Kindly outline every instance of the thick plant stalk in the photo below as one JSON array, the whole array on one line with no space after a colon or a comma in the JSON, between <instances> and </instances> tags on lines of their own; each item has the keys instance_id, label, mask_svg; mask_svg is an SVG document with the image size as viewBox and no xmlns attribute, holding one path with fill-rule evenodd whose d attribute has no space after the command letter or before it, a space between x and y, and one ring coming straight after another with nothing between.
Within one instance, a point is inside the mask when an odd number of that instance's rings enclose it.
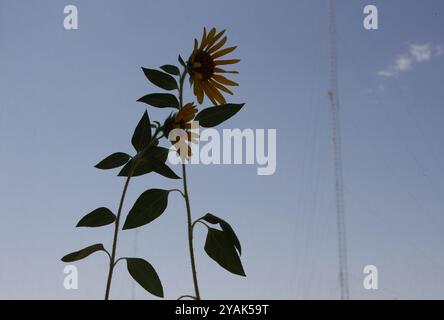
<instances>
[{"instance_id":1,"label":"thick plant stalk","mask_svg":"<svg viewBox=\"0 0 444 320\"><path fill-rule=\"evenodd\" d=\"M186 206L187 214L188 243L193 280L195 295L195 300L200 300L200 295L198 283L196 267L194 254L193 241L193 231L191 211L188 191L186 169L186 164L182 163L183 186L184 190L184 197ZM184 107L183 106L183 85L187 72L185 68L180 78L179 91L179 100L180 108Z\"/></svg>"}]
</instances>

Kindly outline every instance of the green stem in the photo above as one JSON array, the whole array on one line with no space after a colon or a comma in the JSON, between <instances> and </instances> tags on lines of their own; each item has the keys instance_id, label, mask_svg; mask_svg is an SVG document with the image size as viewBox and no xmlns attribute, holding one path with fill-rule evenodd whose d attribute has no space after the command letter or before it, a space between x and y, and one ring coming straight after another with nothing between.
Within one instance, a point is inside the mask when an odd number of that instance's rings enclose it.
<instances>
[{"instance_id":1,"label":"green stem","mask_svg":"<svg viewBox=\"0 0 444 320\"><path fill-rule=\"evenodd\" d=\"M148 145L143 150L138 152L138 154L130 161L134 161L134 162L129 172L123 189L117 214L115 224L113 243L112 248L112 252L110 258L110 263L108 276L105 295L105 300L109 300L109 297L112 279L114 268L116 264L119 260L115 261L118 236L120 219L125 198L129 184L135 169L137 165L139 160L139 156L144 154L145 151L152 146L154 141L158 138L159 128L157 128L156 132Z\"/></svg>"},{"instance_id":2,"label":"green stem","mask_svg":"<svg viewBox=\"0 0 444 320\"><path fill-rule=\"evenodd\" d=\"M105 296L105 300L108 300L110 291L113 273L113 272L115 265L115 260L117 243L119 228L119 223L123 206L124 201L128 187L130 181L135 167L135 165L134 165L129 173L125 183L121 197L118 211L115 223L115 227L114 234L112 250L111 256L107 283Z\"/></svg>"},{"instance_id":3,"label":"green stem","mask_svg":"<svg viewBox=\"0 0 444 320\"><path fill-rule=\"evenodd\" d=\"M191 212L189 197L187 185L186 166L183 162L182 166L183 178L184 191L187 214L188 237L190 257L193 279L196 300L200 300L200 296L198 284L197 274L195 262L193 243L193 232Z\"/></svg>"},{"instance_id":4,"label":"green stem","mask_svg":"<svg viewBox=\"0 0 444 320\"><path fill-rule=\"evenodd\" d=\"M195 293L195 299L200 301L200 296L197 275L195 260L194 254L193 241L193 229L191 212L189 196L188 191L186 169L185 163L182 163L182 167L183 183L184 193L183 193L186 205L187 213L188 240L191 266ZM187 72L185 68L180 78L179 93L179 98L180 108L184 107L183 106L183 85Z\"/></svg>"}]
</instances>

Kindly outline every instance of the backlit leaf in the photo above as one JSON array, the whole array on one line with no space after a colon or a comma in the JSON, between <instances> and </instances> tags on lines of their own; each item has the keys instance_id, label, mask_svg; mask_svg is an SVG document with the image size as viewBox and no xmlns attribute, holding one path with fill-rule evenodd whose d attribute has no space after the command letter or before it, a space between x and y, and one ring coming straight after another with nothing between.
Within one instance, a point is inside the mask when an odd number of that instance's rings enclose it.
<instances>
[{"instance_id":1,"label":"backlit leaf","mask_svg":"<svg viewBox=\"0 0 444 320\"><path fill-rule=\"evenodd\" d=\"M159 217L165 210L168 204L168 200L169 190L157 189L150 189L141 194L130 211L129 212L123 227L123 230L131 229L139 227L149 223Z\"/></svg>"},{"instance_id":2,"label":"backlit leaf","mask_svg":"<svg viewBox=\"0 0 444 320\"><path fill-rule=\"evenodd\" d=\"M218 230L213 228L208 228L208 232L204 248L209 257L215 261L222 267L230 272L241 276L245 276L244 270L238 254L234 246L232 241L228 235L223 231Z\"/></svg>"},{"instance_id":3,"label":"backlit leaf","mask_svg":"<svg viewBox=\"0 0 444 320\"><path fill-rule=\"evenodd\" d=\"M216 126L222 123L230 118L236 114L245 104L227 104L211 107L204 109L197 114L195 121L199 121L199 125L203 127L208 128Z\"/></svg>"},{"instance_id":4,"label":"backlit leaf","mask_svg":"<svg viewBox=\"0 0 444 320\"><path fill-rule=\"evenodd\" d=\"M155 85L165 90L166 90L170 91L178 88L177 82L176 81L172 76L168 74L154 69L142 68L143 72L150 82L151 82Z\"/></svg>"},{"instance_id":5,"label":"backlit leaf","mask_svg":"<svg viewBox=\"0 0 444 320\"><path fill-rule=\"evenodd\" d=\"M78 222L77 227L98 227L107 225L112 223L115 221L116 217L108 208L102 207L97 209L96 209L85 216Z\"/></svg>"},{"instance_id":6,"label":"backlit leaf","mask_svg":"<svg viewBox=\"0 0 444 320\"><path fill-rule=\"evenodd\" d=\"M122 152L118 152L112 154L97 164L95 167L99 169L111 169L119 167L127 163L131 157L127 154Z\"/></svg>"},{"instance_id":7,"label":"backlit leaf","mask_svg":"<svg viewBox=\"0 0 444 320\"><path fill-rule=\"evenodd\" d=\"M61 260L64 262L72 262L77 261L83 259L87 257L93 253L99 251L105 251L105 250L102 244L95 244L75 252L73 252L69 254L64 256Z\"/></svg>"},{"instance_id":8,"label":"backlit leaf","mask_svg":"<svg viewBox=\"0 0 444 320\"><path fill-rule=\"evenodd\" d=\"M127 268L129 273L136 282L140 285L147 291L156 296L163 298L164 294L162 285L160 280L155 270L152 265L143 259L137 258L125 258L127 262Z\"/></svg>"}]
</instances>

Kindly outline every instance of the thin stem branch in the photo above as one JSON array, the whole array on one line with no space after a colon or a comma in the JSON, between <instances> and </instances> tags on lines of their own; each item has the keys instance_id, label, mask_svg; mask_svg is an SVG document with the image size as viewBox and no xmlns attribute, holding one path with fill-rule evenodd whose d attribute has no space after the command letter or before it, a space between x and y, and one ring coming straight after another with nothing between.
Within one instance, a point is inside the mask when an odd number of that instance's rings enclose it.
<instances>
[{"instance_id":1,"label":"thin stem branch","mask_svg":"<svg viewBox=\"0 0 444 320\"><path fill-rule=\"evenodd\" d=\"M200 301L200 296L197 275L194 253L193 242L193 232L191 211L187 183L186 167L185 163L182 163L183 182L183 186L184 192L183 192L185 200L187 212L187 216L188 238L190 259L194 286L195 292L195 299ZM180 77L179 92L179 107L182 108L183 106L183 87L184 81L186 77L187 71L185 67L184 70Z\"/></svg>"},{"instance_id":2,"label":"thin stem branch","mask_svg":"<svg viewBox=\"0 0 444 320\"><path fill-rule=\"evenodd\" d=\"M202 221L202 218L199 219L193 222L192 227L193 230L195 226L197 223L200 223L204 225L208 228L210 228L206 223Z\"/></svg>"},{"instance_id":3,"label":"thin stem branch","mask_svg":"<svg viewBox=\"0 0 444 320\"><path fill-rule=\"evenodd\" d=\"M179 193L185 198L185 194L179 189L170 189L172 190L168 190L172 192L173 191L175 191Z\"/></svg>"},{"instance_id":4,"label":"thin stem branch","mask_svg":"<svg viewBox=\"0 0 444 320\"><path fill-rule=\"evenodd\" d=\"M110 260L111 260L111 256L109 252L105 249L102 250L106 253Z\"/></svg>"},{"instance_id":5,"label":"thin stem branch","mask_svg":"<svg viewBox=\"0 0 444 320\"><path fill-rule=\"evenodd\" d=\"M119 261L126 259L126 257L122 257L118 259L114 262L114 266L116 266Z\"/></svg>"},{"instance_id":6,"label":"thin stem branch","mask_svg":"<svg viewBox=\"0 0 444 320\"><path fill-rule=\"evenodd\" d=\"M138 163L139 156L144 154L144 152L150 148L153 144L153 143L157 138L158 133L161 131L157 128L153 137L148 145L142 150L138 152L136 156L132 159L133 163L125 183L122 193L119 205L117 216L116 216L114 233L112 251L110 258L110 264L107 282L105 296L105 300L109 300L109 296L111 285L114 268L117 263L121 258L116 261L115 262L117 244L119 228L119 224L122 211L123 205L129 184L131 178Z\"/></svg>"}]
</instances>

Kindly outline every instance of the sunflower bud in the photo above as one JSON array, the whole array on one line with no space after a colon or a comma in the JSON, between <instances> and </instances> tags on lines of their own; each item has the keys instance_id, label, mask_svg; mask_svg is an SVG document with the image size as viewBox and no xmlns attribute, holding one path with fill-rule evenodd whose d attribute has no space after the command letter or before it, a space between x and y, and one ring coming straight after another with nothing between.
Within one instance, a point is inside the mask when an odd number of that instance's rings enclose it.
<instances>
[{"instance_id":1,"label":"sunflower bud","mask_svg":"<svg viewBox=\"0 0 444 320\"><path fill-rule=\"evenodd\" d=\"M163 132L164 136L168 138L170 132L174 129L174 125L175 121L176 113L171 113L166 119L164 122L163 126L162 124L161 131Z\"/></svg>"}]
</instances>

